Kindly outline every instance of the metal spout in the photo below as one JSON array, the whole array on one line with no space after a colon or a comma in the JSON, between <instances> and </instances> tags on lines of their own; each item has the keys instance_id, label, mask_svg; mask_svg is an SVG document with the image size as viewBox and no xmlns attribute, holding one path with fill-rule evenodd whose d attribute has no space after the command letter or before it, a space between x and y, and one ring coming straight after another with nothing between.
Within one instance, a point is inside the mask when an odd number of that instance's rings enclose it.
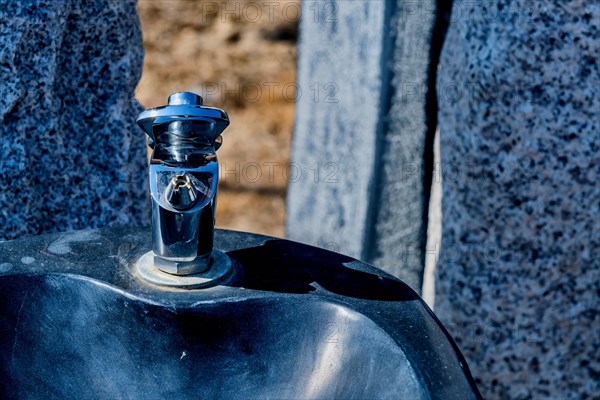
<instances>
[{"instance_id":1,"label":"metal spout","mask_svg":"<svg viewBox=\"0 0 600 400\"><path fill-rule=\"evenodd\" d=\"M138 118L137 123L148 135L148 143L152 150L149 175L152 206L152 230L155 265L162 271L176 275L187 275L200 273L208 268L213 245L214 219L217 193L218 167L216 152L222 141L220 135L229 123L228 115L222 110L203 106L202 98L194 93L180 92L169 96L168 105L143 111Z\"/></svg>"}]
</instances>

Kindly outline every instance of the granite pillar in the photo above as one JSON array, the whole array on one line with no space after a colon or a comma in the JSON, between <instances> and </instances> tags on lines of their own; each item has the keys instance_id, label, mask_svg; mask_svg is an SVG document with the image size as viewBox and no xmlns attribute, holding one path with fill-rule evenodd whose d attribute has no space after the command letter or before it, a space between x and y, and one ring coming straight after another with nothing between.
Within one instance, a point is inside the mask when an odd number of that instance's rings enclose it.
<instances>
[{"instance_id":1,"label":"granite pillar","mask_svg":"<svg viewBox=\"0 0 600 400\"><path fill-rule=\"evenodd\" d=\"M0 240L51 232L90 227L148 224L145 165L146 159L144 136L135 125L135 118L142 108L134 97L134 91L140 76L143 57L135 0L119 1L103 0L84 2L75 0L61 1L30 0L17 2L2 0L0 4L0 204Z\"/></svg>"},{"instance_id":2,"label":"granite pillar","mask_svg":"<svg viewBox=\"0 0 600 400\"><path fill-rule=\"evenodd\" d=\"M290 238L353 256L373 264L400 278L420 293L422 284L435 127L435 68L443 31L440 27L436 1L414 2L388 1L327 1L303 3L299 49L298 84L303 94L298 99L292 153L292 167L288 195L287 231Z\"/></svg>"},{"instance_id":3,"label":"granite pillar","mask_svg":"<svg viewBox=\"0 0 600 400\"><path fill-rule=\"evenodd\" d=\"M436 312L462 350L485 398L491 399L562 398L600 398L600 320L598 299L600 276L600 185L599 90L600 4L586 1L520 3L498 1L490 2L456 2L442 54L438 79L439 119L443 184L443 234L436 283Z\"/></svg>"}]
</instances>

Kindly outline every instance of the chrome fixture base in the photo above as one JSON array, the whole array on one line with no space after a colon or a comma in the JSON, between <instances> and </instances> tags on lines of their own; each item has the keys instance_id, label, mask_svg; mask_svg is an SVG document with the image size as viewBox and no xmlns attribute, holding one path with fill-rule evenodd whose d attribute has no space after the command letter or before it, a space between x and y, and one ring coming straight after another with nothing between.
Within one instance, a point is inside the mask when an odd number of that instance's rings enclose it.
<instances>
[{"instance_id":1,"label":"chrome fixture base","mask_svg":"<svg viewBox=\"0 0 600 400\"><path fill-rule=\"evenodd\" d=\"M156 257L153 251L144 254L136 263L135 268L137 276L145 281L159 286L166 287L184 289L202 289L218 285L230 277L232 270L232 263L229 257L224 253L218 250L213 250L205 265L203 272L185 275L176 275L165 272L163 267L158 265L155 261L164 262L160 257Z\"/></svg>"},{"instance_id":2,"label":"chrome fixture base","mask_svg":"<svg viewBox=\"0 0 600 400\"><path fill-rule=\"evenodd\" d=\"M209 269L211 258L211 254L210 253L206 255L197 257L192 261L174 261L168 260L154 254L153 255L155 266L162 271L174 275L184 276L196 274L204 272Z\"/></svg>"}]
</instances>

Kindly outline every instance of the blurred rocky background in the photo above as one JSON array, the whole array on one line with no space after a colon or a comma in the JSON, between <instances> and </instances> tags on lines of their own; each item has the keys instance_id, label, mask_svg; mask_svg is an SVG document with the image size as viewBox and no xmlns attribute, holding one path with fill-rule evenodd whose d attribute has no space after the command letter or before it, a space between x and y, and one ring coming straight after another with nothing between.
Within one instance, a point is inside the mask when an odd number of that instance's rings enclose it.
<instances>
[{"instance_id":1,"label":"blurred rocky background","mask_svg":"<svg viewBox=\"0 0 600 400\"><path fill-rule=\"evenodd\" d=\"M143 72L136 94L137 99L147 108L164 105L170 93L184 90L202 94L206 105L225 109L230 116L231 124L224 133L224 146L219 150L220 172L219 201L216 220L218 227L255 232L276 236L284 236L285 200L290 146L296 96L296 43L300 10L298 1L273 2L265 1L170 1L141 0L138 4L145 53Z\"/></svg>"}]
</instances>

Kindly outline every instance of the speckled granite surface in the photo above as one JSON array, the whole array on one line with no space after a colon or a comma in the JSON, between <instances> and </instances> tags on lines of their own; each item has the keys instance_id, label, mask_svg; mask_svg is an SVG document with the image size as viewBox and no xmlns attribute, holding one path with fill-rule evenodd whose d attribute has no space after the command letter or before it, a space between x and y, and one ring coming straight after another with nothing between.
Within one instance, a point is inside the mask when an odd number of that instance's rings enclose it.
<instances>
[{"instance_id":1,"label":"speckled granite surface","mask_svg":"<svg viewBox=\"0 0 600 400\"><path fill-rule=\"evenodd\" d=\"M134 98L134 90L141 73L143 53L135 1L100 0L87 2L30 0L17 2L0 0L0 239L10 239L25 235L81 228L117 225L136 225L148 222L146 188L144 135L134 124L141 107Z\"/></svg>"},{"instance_id":2,"label":"speckled granite surface","mask_svg":"<svg viewBox=\"0 0 600 400\"><path fill-rule=\"evenodd\" d=\"M454 3L455 17L451 23L442 56L439 79L441 150L444 182L443 201L443 242L436 283L436 312L454 336L467 359L484 397L491 399L527 399L600 398L600 323L599 311L600 230L600 176L599 89L600 3L588 1L516 3L504 2L480 3Z\"/></svg>"}]
</instances>

